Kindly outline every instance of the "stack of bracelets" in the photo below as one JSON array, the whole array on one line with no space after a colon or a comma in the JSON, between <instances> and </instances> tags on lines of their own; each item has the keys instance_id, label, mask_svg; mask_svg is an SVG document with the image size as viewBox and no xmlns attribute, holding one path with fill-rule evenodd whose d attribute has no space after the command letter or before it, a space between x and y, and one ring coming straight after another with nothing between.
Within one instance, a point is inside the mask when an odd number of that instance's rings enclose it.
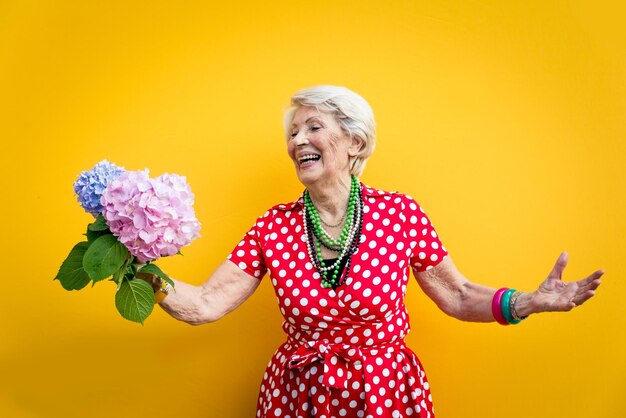
<instances>
[{"instance_id":1,"label":"stack of bracelets","mask_svg":"<svg viewBox=\"0 0 626 418\"><path fill-rule=\"evenodd\" d=\"M515 310L515 307L518 297L523 293L514 289L502 288L495 292L492 302L492 312L495 319L498 323L502 325L517 324L528 317L526 316L520 317Z\"/></svg>"}]
</instances>

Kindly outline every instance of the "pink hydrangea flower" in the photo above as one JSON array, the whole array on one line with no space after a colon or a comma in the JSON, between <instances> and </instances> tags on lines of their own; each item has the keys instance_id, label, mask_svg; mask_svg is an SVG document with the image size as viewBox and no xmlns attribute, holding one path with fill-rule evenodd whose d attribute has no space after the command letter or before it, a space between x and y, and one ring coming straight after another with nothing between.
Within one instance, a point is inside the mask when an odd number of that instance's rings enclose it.
<instances>
[{"instance_id":1,"label":"pink hydrangea flower","mask_svg":"<svg viewBox=\"0 0 626 418\"><path fill-rule=\"evenodd\" d=\"M101 198L101 202L104 208L102 213L111 231L141 263L164 256L174 255L183 247L199 236L200 224L196 218L193 207L194 196L184 176L167 173L153 179L149 177L149 170L125 172L107 186Z\"/></svg>"}]
</instances>

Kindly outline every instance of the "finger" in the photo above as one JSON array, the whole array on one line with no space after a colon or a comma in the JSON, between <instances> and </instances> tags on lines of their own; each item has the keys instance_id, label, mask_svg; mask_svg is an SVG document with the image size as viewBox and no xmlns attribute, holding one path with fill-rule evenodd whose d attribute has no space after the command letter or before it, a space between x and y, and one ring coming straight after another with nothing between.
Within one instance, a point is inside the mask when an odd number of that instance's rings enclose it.
<instances>
[{"instance_id":1,"label":"finger","mask_svg":"<svg viewBox=\"0 0 626 418\"><path fill-rule=\"evenodd\" d=\"M579 293L583 293L588 290L594 290L598 288L600 286L601 282L599 278L597 278L579 287L577 291Z\"/></svg>"},{"instance_id":2,"label":"finger","mask_svg":"<svg viewBox=\"0 0 626 418\"><path fill-rule=\"evenodd\" d=\"M585 278L580 280L577 282L578 286L583 287L587 286L591 283L600 279L604 273L604 271L602 270L598 270Z\"/></svg>"},{"instance_id":3,"label":"finger","mask_svg":"<svg viewBox=\"0 0 626 418\"><path fill-rule=\"evenodd\" d=\"M568 259L568 253L564 251L564 252L561 253L554 266L548 277L549 278L557 278L561 279L562 278L562 274L564 270L567 265Z\"/></svg>"},{"instance_id":4,"label":"finger","mask_svg":"<svg viewBox=\"0 0 626 418\"><path fill-rule=\"evenodd\" d=\"M578 306L582 305L583 304L592 297L595 296L595 292L592 290L590 290L572 299L573 302Z\"/></svg>"}]
</instances>

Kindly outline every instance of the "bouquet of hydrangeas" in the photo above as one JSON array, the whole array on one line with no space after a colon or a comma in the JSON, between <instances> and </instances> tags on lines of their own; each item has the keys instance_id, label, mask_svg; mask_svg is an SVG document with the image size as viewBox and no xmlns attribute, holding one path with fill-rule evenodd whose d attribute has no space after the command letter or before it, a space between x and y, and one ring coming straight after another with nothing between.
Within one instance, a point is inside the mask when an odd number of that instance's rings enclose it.
<instances>
[{"instance_id":1,"label":"bouquet of hydrangeas","mask_svg":"<svg viewBox=\"0 0 626 418\"><path fill-rule=\"evenodd\" d=\"M148 170L140 171L127 171L105 160L88 171L81 173L74 185L74 190L82 207L96 219L87 226L86 240L75 245L61 266L56 278L66 290L80 290L90 283L94 283L110 278L118 285L114 303L122 316L131 321L142 323L151 314L156 300L152 285L138 276L154 275L174 287L173 281L152 262L161 257L179 254L181 248L199 236L200 225L193 210L194 196L184 176L164 174L156 178L150 178Z\"/></svg>"}]
</instances>

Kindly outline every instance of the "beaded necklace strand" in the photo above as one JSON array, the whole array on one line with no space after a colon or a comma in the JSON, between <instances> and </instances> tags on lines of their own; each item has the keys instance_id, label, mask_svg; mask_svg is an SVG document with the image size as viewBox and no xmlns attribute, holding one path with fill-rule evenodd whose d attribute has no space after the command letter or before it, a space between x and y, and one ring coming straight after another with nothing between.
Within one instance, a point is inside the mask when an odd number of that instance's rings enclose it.
<instances>
[{"instance_id":1,"label":"beaded necklace strand","mask_svg":"<svg viewBox=\"0 0 626 418\"><path fill-rule=\"evenodd\" d=\"M338 238L334 239L323 227L321 219L307 189L304 194L304 230L309 256L320 275L322 283L322 287L326 288L342 286L347 279L350 269L351 257L357 250L362 230L363 205L362 190L356 177L352 176L350 196L346 213L346 222ZM335 262L327 266L322 255L322 246L339 254ZM341 263L344 258L346 259L344 274L340 271Z\"/></svg>"},{"instance_id":2,"label":"beaded necklace strand","mask_svg":"<svg viewBox=\"0 0 626 418\"><path fill-rule=\"evenodd\" d=\"M346 210L340 219L336 224L332 225L325 222L320 215L320 220L322 224L323 225L330 228L334 228L340 226L346 219L347 214L348 212L346 207Z\"/></svg>"}]
</instances>

